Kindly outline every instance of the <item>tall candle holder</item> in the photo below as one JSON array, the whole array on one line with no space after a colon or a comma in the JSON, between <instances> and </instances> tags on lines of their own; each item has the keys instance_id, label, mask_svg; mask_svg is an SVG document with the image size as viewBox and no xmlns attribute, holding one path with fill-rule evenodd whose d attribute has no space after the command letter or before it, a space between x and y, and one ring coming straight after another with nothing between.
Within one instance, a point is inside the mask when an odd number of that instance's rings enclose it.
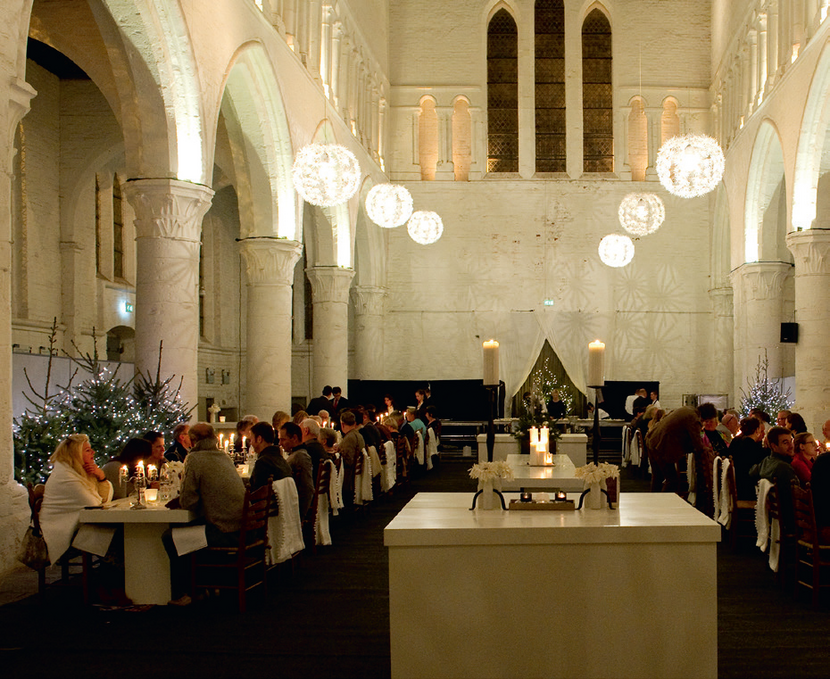
<instances>
[{"instance_id":1,"label":"tall candle holder","mask_svg":"<svg viewBox=\"0 0 830 679\"><path fill-rule=\"evenodd\" d=\"M133 483L133 485L136 490L136 499L131 502L130 510L139 510L148 508L144 503L145 495L145 490L148 484L144 469L143 460L135 468L135 475L128 480Z\"/></svg>"}]
</instances>

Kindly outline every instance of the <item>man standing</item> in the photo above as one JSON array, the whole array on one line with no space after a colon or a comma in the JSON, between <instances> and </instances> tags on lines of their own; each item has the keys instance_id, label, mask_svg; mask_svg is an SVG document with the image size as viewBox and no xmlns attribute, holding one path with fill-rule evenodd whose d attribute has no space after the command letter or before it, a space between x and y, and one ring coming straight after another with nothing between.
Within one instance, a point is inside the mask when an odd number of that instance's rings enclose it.
<instances>
[{"instance_id":1,"label":"man standing","mask_svg":"<svg viewBox=\"0 0 830 679\"><path fill-rule=\"evenodd\" d=\"M349 401L341 395L343 390L338 386L332 387L332 399L329 410L331 415L334 420L338 419L340 412L349 407Z\"/></svg>"},{"instance_id":2,"label":"man standing","mask_svg":"<svg viewBox=\"0 0 830 679\"><path fill-rule=\"evenodd\" d=\"M344 468L343 499L347 506L351 506L354 502L355 480L355 469L357 457L361 455L366 445L362 436L359 432L354 413L350 411L344 411L340 417L341 431L343 436L339 449L343 459Z\"/></svg>"},{"instance_id":3,"label":"man standing","mask_svg":"<svg viewBox=\"0 0 830 679\"><path fill-rule=\"evenodd\" d=\"M299 425L292 422L287 422L279 429L279 445L287 455L287 462L289 466L297 488L301 520L305 518L313 501L314 489L313 467L310 455L302 446L302 431Z\"/></svg>"},{"instance_id":4,"label":"man standing","mask_svg":"<svg viewBox=\"0 0 830 679\"><path fill-rule=\"evenodd\" d=\"M206 423L197 423L188 431L193 445L186 459L179 498L172 501L167 506L180 506L184 509L192 510L197 516L197 523L204 523L208 545L221 547L238 545L245 493L244 484L228 455L219 450L217 437L212 426ZM171 603L178 605L190 604L190 597L185 593L188 579L187 560L178 556L171 529L161 537L171 560L171 582L174 599Z\"/></svg>"},{"instance_id":5,"label":"man standing","mask_svg":"<svg viewBox=\"0 0 830 679\"><path fill-rule=\"evenodd\" d=\"M258 422L251 427L251 445L258 456L250 477L250 487L252 491L256 490L266 484L270 477L273 481L292 476L291 468L278 447L274 445L274 428L266 422Z\"/></svg>"},{"instance_id":6,"label":"man standing","mask_svg":"<svg viewBox=\"0 0 830 679\"><path fill-rule=\"evenodd\" d=\"M190 428L189 423L180 423L173 429L173 443L167 450L164 455L169 462L184 462L187 455L192 446L192 442L189 434Z\"/></svg>"},{"instance_id":7,"label":"man standing","mask_svg":"<svg viewBox=\"0 0 830 679\"><path fill-rule=\"evenodd\" d=\"M332 394L332 386L327 385L323 388L322 395L312 399L306 408L307 413L312 416L318 415L320 410L328 409Z\"/></svg>"}]
</instances>

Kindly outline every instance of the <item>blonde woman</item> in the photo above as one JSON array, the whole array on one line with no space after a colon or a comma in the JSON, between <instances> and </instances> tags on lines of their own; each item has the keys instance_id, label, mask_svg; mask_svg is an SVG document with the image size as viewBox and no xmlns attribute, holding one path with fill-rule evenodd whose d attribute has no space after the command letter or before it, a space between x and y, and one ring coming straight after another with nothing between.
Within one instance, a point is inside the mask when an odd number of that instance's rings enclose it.
<instances>
[{"instance_id":1,"label":"blonde woman","mask_svg":"<svg viewBox=\"0 0 830 679\"><path fill-rule=\"evenodd\" d=\"M54 564L67 551L78 528L80 510L85 507L102 505L112 499L113 489L104 472L94 461L94 452L85 434L72 434L60 443L49 460L54 466L45 486L44 498L40 514L40 522L50 560Z\"/></svg>"}]
</instances>

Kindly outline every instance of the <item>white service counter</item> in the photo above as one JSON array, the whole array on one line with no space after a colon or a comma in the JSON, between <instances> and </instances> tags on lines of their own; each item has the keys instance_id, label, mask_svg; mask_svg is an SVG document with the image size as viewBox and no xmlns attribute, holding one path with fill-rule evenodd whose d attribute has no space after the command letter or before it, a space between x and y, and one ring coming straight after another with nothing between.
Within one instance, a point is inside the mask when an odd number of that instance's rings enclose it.
<instances>
[{"instance_id":1,"label":"white service counter","mask_svg":"<svg viewBox=\"0 0 830 679\"><path fill-rule=\"evenodd\" d=\"M391 653L392 678L417 677L717 677L716 543L720 540L720 526L673 494L621 494L619 509L564 512L505 511L469 511L473 493L417 494L385 529L384 538L389 554Z\"/></svg>"}]
</instances>

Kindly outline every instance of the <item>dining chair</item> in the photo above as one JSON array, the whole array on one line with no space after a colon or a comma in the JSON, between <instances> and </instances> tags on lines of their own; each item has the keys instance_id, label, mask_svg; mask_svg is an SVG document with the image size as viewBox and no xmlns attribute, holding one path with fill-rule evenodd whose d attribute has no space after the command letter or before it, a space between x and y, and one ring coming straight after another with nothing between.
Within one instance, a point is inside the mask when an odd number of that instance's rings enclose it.
<instances>
[{"instance_id":1,"label":"dining chair","mask_svg":"<svg viewBox=\"0 0 830 679\"><path fill-rule=\"evenodd\" d=\"M715 475L714 468L716 460L716 456L713 449L707 446L703 450L700 456L701 468L701 474L697 477L703 481L703 487L697 489L697 495L698 499L697 506L704 514L710 518L715 518L716 507L714 505Z\"/></svg>"},{"instance_id":2,"label":"dining chair","mask_svg":"<svg viewBox=\"0 0 830 679\"><path fill-rule=\"evenodd\" d=\"M728 493L730 512L731 516L729 526L730 547L734 550L737 545L738 537L747 537L755 539L757 535L755 524L755 515L757 500L742 500L738 499L734 462L731 456L727 457L729 464L726 469L726 484L722 491Z\"/></svg>"},{"instance_id":3,"label":"dining chair","mask_svg":"<svg viewBox=\"0 0 830 679\"><path fill-rule=\"evenodd\" d=\"M324 504L327 513L329 505L327 499L330 493L331 473L332 467L327 460L321 460L319 465L315 482L315 490L311 507L306 517L302 522L303 536L307 547L311 544L311 551L315 555L318 542L318 527L321 522L321 518L318 514ZM325 499L321 505L321 497Z\"/></svg>"},{"instance_id":4,"label":"dining chair","mask_svg":"<svg viewBox=\"0 0 830 679\"><path fill-rule=\"evenodd\" d=\"M780 483L775 479L767 498L767 506L769 514L770 526L775 520L779 524L779 535L777 541L779 548L779 554L778 569L776 575L776 581L779 586L787 586L787 572L793 572L792 588L795 588L795 576L796 566L795 555L797 537L793 522L787 518L792 516L792 508L783 507L781 501Z\"/></svg>"},{"instance_id":5,"label":"dining chair","mask_svg":"<svg viewBox=\"0 0 830 679\"><path fill-rule=\"evenodd\" d=\"M792 480L792 489L794 516L798 535L796 543L796 590L799 585L812 590L812 605L814 609L818 608L820 588L830 586L825 573L830 565L830 535L818 528L815 517L812 492L810 489L802 489L796 480ZM821 582L823 573L826 581Z\"/></svg>"},{"instance_id":6,"label":"dining chair","mask_svg":"<svg viewBox=\"0 0 830 679\"><path fill-rule=\"evenodd\" d=\"M191 554L191 589L194 594L200 589L226 589L237 590L238 596L239 613L244 613L246 609L246 596L248 591L259 585L263 586L267 597L267 576L266 553L268 548L267 525L272 499L272 484L266 484L256 491L246 491L244 499L240 533L238 545L230 547L208 547Z\"/></svg>"}]
</instances>

